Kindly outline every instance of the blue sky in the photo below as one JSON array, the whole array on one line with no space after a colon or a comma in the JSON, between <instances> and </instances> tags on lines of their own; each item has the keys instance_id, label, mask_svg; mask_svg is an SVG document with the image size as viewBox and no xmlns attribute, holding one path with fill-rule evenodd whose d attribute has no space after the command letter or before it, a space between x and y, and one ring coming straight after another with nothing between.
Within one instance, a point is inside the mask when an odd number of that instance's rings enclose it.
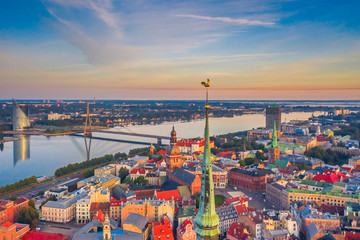
<instances>
[{"instance_id":1,"label":"blue sky","mask_svg":"<svg viewBox=\"0 0 360 240\"><path fill-rule=\"evenodd\" d=\"M76 98L143 99L198 99L202 97L200 82L209 77L213 83L212 97L218 99L359 99L360 87L360 1L265 1L261 0L213 1L185 1L49 0L40 1L20 0L2 1L0 11L0 98Z\"/></svg>"}]
</instances>

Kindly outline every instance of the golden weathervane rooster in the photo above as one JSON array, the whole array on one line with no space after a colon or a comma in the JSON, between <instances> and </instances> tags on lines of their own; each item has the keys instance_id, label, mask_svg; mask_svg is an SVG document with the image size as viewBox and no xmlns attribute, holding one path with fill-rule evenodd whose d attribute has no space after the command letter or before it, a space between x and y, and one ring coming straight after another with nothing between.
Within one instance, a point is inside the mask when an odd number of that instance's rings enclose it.
<instances>
[{"instance_id":1,"label":"golden weathervane rooster","mask_svg":"<svg viewBox=\"0 0 360 240\"><path fill-rule=\"evenodd\" d=\"M201 82L202 85L206 87L210 87L210 80L208 79L207 78L207 82Z\"/></svg>"}]
</instances>

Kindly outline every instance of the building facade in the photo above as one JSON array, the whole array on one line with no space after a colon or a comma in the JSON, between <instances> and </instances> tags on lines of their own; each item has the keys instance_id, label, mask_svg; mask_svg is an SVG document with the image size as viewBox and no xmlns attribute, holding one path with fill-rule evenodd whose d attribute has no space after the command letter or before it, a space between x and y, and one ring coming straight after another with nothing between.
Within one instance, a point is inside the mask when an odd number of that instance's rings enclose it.
<instances>
[{"instance_id":1,"label":"building facade","mask_svg":"<svg viewBox=\"0 0 360 240\"><path fill-rule=\"evenodd\" d=\"M20 212L21 208L29 206L28 205L29 200L28 199L24 197L21 197L13 201L5 200L0 200L0 224L3 224L7 222L14 222L18 216L18 215Z\"/></svg>"},{"instance_id":2,"label":"building facade","mask_svg":"<svg viewBox=\"0 0 360 240\"><path fill-rule=\"evenodd\" d=\"M174 211L175 205L174 201L154 200L136 200L132 201L128 201L124 203L122 203L121 212L121 221L125 220L131 212L132 213L137 213L148 218L149 222L159 221L163 216L167 214L171 216L173 219L174 215Z\"/></svg>"},{"instance_id":3,"label":"building facade","mask_svg":"<svg viewBox=\"0 0 360 240\"><path fill-rule=\"evenodd\" d=\"M234 168L230 170L230 176L229 183L233 185L245 188L254 191L265 191L266 187L266 183L271 181L273 177L273 173L271 170L267 169L254 169L256 168L248 169L242 169Z\"/></svg>"},{"instance_id":4,"label":"building facade","mask_svg":"<svg viewBox=\"0 0 360 240\"><path fill-rule=\"evenodd\" d=\"M196 233L195 233L193 225L191 220L187 220L183 222L182 222L177 229L177 240L196 240Z\"/></svg>"}]
</instances>

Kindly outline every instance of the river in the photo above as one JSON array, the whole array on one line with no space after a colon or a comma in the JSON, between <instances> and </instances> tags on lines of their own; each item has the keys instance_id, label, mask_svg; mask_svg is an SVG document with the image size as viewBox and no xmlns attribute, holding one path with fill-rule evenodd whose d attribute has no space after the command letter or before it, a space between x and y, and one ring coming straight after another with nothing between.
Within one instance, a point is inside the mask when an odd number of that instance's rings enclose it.
<instances>
[{"instance_id":1,"label":"river","mask_svg":"<svg viewBox=\"0 0 360 240\"><path fill-rule=\"evenodd\" d=\"M84 161L87 155L84 138L73 136L58 136L54 137L36 136L21 136L21 140L4 143L4 148L0 153L0 187L34 175L39 176L52 176L57 168L72 163ZM173 125L179 138L191 138L204 136L204 120L187 122L166 122L159 125L146 125L132 126L124 128L113 128L124 131L169 136ZM249 114L230 118L210 118L210 135L216 135L262 127L265 125L265 116L261 114ZM91 143L90 154L91 158L98 157L108 154L113 154L119 152L124 152L128 153L131 149L145 146L145 145L122 142L117 142L98 140L92 139ZM157 139L150 139L128 136L98 133L93 136L98 136L132 141L151 142L156 143ZM311 117L312 113L298 112L282 113L282 121L289 121L294 119L301 120L305 120ZM318 115L318 113L313 114Z\"/></svg>"}]
</instances>

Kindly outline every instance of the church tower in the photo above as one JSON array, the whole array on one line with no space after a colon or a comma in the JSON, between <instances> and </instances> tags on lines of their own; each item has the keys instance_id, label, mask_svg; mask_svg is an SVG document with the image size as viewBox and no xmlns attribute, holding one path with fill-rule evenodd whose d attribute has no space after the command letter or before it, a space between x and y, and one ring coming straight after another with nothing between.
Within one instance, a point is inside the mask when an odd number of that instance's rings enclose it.
<instances>
[{"instance_id":1,"label":"church tower","mask_svg":"<svg viewBox=\"0 0 360 240\"><path fill-rule=\"evenodd\" d=\"M171 133L170 145L172 146L176 145L177 141L176 132L174 126L173 127Z\"/></svg>"},{"instance_id":2,"label":"church tower","mask_svg":"<svg viewBox=\"0 0 360 240\"><path fill-rule=\"evenodd\" d=\"M272 137L272 143L270 148L269 149L269 162L270 164L274 164L276 161L280 159L280 150L278 146L277 139L276 122L274 122L274 125Z\"/></svg>"},{"instance_id":3,"label":"church tower","mask_svg":"<svg viewBox=\"0 0 360 240\"><path fill-rule=\"evenodd\" d=\"M206 103L205 107L206 111L205 136L204 154L202 167L201 188L201 193L200 198L199 209L198 213L195 218L195 223L196 240L218 240L220 232L218 227L219 223L219 218L215 210L214 185L213 181L212 168L212 163L211 159L209 131L208 112L209 107L208 102L208 92L207 88L210 86L209 79L207 83L203 82L202 84L206 87Z\"/></svg>"},{"instance_id":4,"label":"church tower","mask_svg":"<svg viewBox=\"0 0 360 240\"><path fill-rule=\"evenodd\" d=\"M105 219L103 223L103 240L110 240L112 239L111 234L111 227L109 218L108 214L106 214Z\"/></svg>"},{"instance_id":5,"label":"church tower","mask_svg":"<svg viewBox=\"0 0 360 240\"><path fill-rule=\"evenodd\" d=\"M150 155L154 155L154 147L152 143L152 142L151 140L151 144L149 152Z\"/></svg>"},{"instance_id":6,"label":"church tower","mask_svg":"<svg viewBox=\"0 0 360 240\"><path fill-rule=\"evenodd\" d=\"M173 127L171 133L170 145L167 150L167 154L165 156L166 167L167 175L170 176L173 171L174 171L175 167L181 168L182 164L183 164L183 160L181 156L180 149L177 145L177 141L176 132L174 126Z\"/></svg>"}]
</instances>

